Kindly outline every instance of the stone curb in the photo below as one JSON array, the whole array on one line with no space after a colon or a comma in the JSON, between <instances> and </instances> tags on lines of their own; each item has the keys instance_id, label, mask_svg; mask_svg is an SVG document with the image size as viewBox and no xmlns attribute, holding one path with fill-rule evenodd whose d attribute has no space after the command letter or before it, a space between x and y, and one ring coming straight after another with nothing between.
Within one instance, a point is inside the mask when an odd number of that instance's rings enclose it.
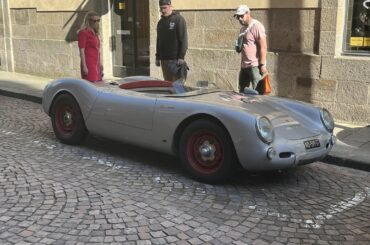
<instances>
[{"instance_id":1,"label":"stone curb","mask_svg":"<svg viewBox=\"0 0 370 245\"><path fill-rule=\"evenodd\" d=\"M36 103L42 104L42 98L37 96L25 94L13 92L8 91L0 89L0 95L16 98L29 101Z\"/></svg>"},{"instance_id":2,"label":"stone curb","mask_svg":"<svg viewBox=\"0 0 370 245\"><path fill-rule=\"evenodd\" d=\"M327 164L335 165L349 168L366 171L370 172L370 165L367 163L361 161L335 156L329 154L329 155L325 157L322 161L323 162Z\"/></svg>"}]
</instances>

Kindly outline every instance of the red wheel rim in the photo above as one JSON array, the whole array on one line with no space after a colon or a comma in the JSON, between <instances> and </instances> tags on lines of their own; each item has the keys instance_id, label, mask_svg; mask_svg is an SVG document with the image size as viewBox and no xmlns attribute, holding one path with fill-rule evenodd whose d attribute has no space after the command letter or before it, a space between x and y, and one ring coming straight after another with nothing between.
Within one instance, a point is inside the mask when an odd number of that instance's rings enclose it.
<instances>
[{"instance_id":1,"label":"red wheel rim","mask_svg":"<svg viewBox=\"0 0 370 245\"><path fill-rule=\"evenodd\" d=\"M70 105L66 104L61 104L63 105L59 105L56 109L56 119L55 117L56 122L56 126L59 133L65 136L68 136L73 130L75 126L75 122L74 117L75 119L75 114L73 109Z\"/></svg>"},{"instance_id":2,"label":"red wheel rim","mask_svg":"<svg viewBox=\"0 0 370 245\"><path fill-rule=\"evenodd\" d=\"M220 139L214 133L209 130L202 129L192 133L189 138L187 142L187 157L190 165L197 171L203 174L210 174L218 170L222 165L224 158L224 151L223 146Z\"/></svg>"}]
</instances>

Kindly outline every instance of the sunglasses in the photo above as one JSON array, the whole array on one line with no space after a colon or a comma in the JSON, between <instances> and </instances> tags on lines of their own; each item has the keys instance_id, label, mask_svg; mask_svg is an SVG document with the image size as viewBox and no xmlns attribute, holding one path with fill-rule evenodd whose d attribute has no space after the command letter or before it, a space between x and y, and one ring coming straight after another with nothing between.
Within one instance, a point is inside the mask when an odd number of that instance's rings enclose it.
<instances>
[{"instance_id":1,"label":"sunglasses","mask_svg":"<svg viewBox=\"0 0 370 245\"><path fill-rule=\"evenodd\" d=\"M95 19L97 20L91 19L91 21L95 23L99 23L100 21L100 19Z\"/></svg>"},{"instance_id":2,"label":"sunglasses","mask_svg":"<svg viewBox=\"0 0 370 245\"><path fill-rule=\"evenodd\" d=\"M245 14L241 15L236 15L235 18L238 19L243 18Z\"/></svg>"}]
</instances>

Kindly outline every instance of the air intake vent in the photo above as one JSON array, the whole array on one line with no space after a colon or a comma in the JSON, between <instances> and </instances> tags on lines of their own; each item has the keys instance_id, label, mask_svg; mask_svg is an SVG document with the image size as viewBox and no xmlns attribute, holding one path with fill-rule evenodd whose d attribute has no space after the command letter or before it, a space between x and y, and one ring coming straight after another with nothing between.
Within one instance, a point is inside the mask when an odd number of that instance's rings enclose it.
<instances>
[{"instance_id":1,"label":"air intake vent","mask_svg":"<svg viewBox=\"0 0 370 245\"><path fill-rule=\"evenodd\" d=\"M288 152L283 152L279 154L279 157L282 158L290 158L292 155L292 153Z\"/></svg>"}]
</instances>

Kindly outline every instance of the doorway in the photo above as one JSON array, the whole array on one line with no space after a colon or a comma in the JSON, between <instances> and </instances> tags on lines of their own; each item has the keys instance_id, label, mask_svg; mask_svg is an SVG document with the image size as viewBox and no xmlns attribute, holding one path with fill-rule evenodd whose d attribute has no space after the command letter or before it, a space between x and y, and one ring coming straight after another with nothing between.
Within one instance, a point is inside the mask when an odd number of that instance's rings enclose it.
<instances>
[{"instance_id":1,"label":"doorway","mask_svg":"<svg viewBox=\"0 0 370 245\"><path fill-rule=\"evenodd\" d=\"M113 59L113 75L117 77L123 77L137 75L149 75L150 67L150 63L149 44L150 40L149 25L149 0L112 0L112 35L111 39L112 43Z\"/></svg>"}]
</instances>

